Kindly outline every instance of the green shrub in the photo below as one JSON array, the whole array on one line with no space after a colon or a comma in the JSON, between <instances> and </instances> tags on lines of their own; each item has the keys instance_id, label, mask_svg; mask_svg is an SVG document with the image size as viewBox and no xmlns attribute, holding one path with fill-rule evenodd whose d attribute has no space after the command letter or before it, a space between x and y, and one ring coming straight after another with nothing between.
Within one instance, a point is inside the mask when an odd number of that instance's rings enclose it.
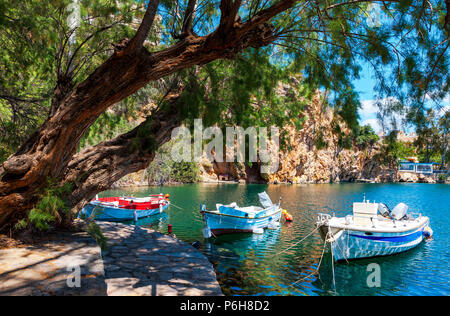
<instances>
[{"instance_id":1,"label":"green shrub","mask_svg":"<svg viewBox=\"0 0 450 316\"><path fill-rule=\"evenodd\" d=\"M324 149L328 147L328 143L324 140L324 136L322 132L320 130L317 135L315 139L316 148L319 150Z\"/></svg>"},{"instance_id":2,"label":"green shrub","mask_svg":"<svg viewBox=\"0 0 450 316\"><path fill-rule=\"evenodd\" d=\"M104 235L99 226L94 222L90 222L86 227L86 231L91 237L95 239L102 250L106 250L107 248L107 239Z\"/></svg>"},{"instance_id":3,"label":"green shrub","mask_svg":"<svg viewBox=\"0 0 450 316\"><path fill-rule=\"evenodd\" d=\"M48 231L53 223L55 223L59 225L66 222L71 222L72 218L71 213L64 200L64 196L71 191L72 187L68 184L61 186L56 185L56 182L52 180L48 180L47 187L44 189L39 201L35 206L28 214L27 218L20 221L14 226L18 230L22 230L29 226L40 231Z\"/></svg>"},{"instance_id":4,"label":"green shrub","mask_svg":"<svg viewBox=\"0 0 450 316\"><path fill-rule=\"evenodd\" d=\"M194 183L199 181L199 169L196 163L192 162L174 162L171 172L170 176L171 180L176 181L174 182L190 183Z\"/></svg>"},{"instance_id":5,"label":"green shrub","mask_svg":"<svg viewBox=\"0 0 450 316\"><path fill-rule=\"evenodd\" d=\"M14 225L16 226L14 226L16 230L22 230L26 228L28 224L27 220L23 219L21 220Z\"/></svg>"},{"instance_id":6,"label":"green shrub","mask_svg":"<svg viewBox=\"0 0 450 316\"><path fill-rule=\"evenodd\" d=\"M47 211L36 208L34 208L29 212L28 219L31 224L36 228L41 231L46 231L50 229L50 223L54 221L56 217L51 214L47 213Z\"/></svg>"}]
</instances>

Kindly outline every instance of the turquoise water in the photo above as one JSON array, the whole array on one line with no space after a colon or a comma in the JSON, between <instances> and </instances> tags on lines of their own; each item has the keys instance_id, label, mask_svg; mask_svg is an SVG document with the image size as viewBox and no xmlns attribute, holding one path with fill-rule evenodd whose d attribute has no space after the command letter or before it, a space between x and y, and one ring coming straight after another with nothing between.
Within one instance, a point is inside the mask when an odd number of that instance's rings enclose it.
<instances>
[{"instance_id":1,"label":"turquoise water","mask_svg":"<svg viewBox=\"0 0 450 316\"><path fill-rule=\"evenodd\" d=\"M450 295L450 230L449 226L450 196L450 186L442 184L337 184L311 185L272 185L197 184L165 187L154 187L136 190L130 189L104 192L102 196L132 194L137 197L158 193L169 193L173 204L166 213L139 221L137 225L143 225L167 233L167 225L172 223L174 235L187 242L201 241L201 249L214 265L224 294L231 295L335 295L330 251L327 247L318 274L316 271L324 248L318 232L301 243L294 245L314 229L317 213L335 212L338 216L350 213L352 202L362 200L364 192L367 199L386 202L391 208L403 200L413 212L419 212L431 218L431 226L434 231L434 239L423 243L414 249L394 256L359 260L335 265L336 295ZM199 210L199 204L204 203L211 209L217 203L230 203L234 201L241 205L258 204L257 194L265 189L275 202L282 196L282 206L294 216L294 222L285 224L278 231L267 231L262 235L242 234L222 236L216 239L205 240L202 235L202 220ZM377 263L381 270L381 287L369 288L366 282L370 274L367 269L370 263Z\"/></svg>"}]
</instances>

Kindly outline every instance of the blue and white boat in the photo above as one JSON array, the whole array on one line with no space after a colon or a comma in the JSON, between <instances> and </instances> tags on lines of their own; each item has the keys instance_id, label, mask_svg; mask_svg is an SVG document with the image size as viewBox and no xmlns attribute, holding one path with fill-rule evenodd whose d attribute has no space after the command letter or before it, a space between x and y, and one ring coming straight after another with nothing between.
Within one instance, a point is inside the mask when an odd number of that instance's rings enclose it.
<instances>
[{"instance_id":1,"label":"blue and white boat","mask_svg":"<svg viewBox=\"0 0 450 316\"><path fill-rule=\"evenodd\" d=\"M170 202L160 194L160 195L151 196L146 198L123 197L103 198L92 200L80 213L81 216L88 217L92 217L97 220L110 221L124 221L133 220L137 221L139 219L160 214L168 208Z\"/></svg>"},{"instance_id":2,"label":"blue and white boat","mask_svg":"<svg viewBox=\"0 0 450 316\"><path fill-rule=\"evenodd\" d=\"M323 240L331 244L331 250L335 261L391 255L406 251L419 245L424 239L432 235L432 231L429 227L430 221L428 217L420 215L414 217L407 213L409 207L402 203L398 204L392 211L383 203L379 203L364 201L363 203L353 203L353 215L349 215L345 217L337 217L326 214L319 214L317 226Z\"/></svg>"},{"instance_id":3,"label":"blue and white boat","mask_svg":"<svg viewBox=\"0 0 450 316\"><path fill-rule=\"evenodd\" d=\"M280 203L274 205L265 191L259 194L260 202L263 207L254 206L240 207L235 203L227 205L217 204L215 211L208 211L203 204L201 212L206 225L203 229L203 233L206 239L207 238L218 236L223 234L236 233L263 233L265 228L277 228L280 226L281 212Z\"/></svg>"}]
</instances>

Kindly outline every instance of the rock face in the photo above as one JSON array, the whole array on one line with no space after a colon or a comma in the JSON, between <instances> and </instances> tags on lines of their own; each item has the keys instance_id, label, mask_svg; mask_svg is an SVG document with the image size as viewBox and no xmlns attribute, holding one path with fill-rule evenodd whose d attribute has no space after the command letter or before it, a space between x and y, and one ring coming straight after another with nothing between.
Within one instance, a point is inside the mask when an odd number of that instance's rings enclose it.
<instances>
[{"instance_id":1,"label":"rock face","mask_svg":"<svg viewBox=\"0 0 450 316\"><path fill-rule=\"evenodd\" d=\"M344 134L349 134L350 130L336 118L331 110L323 106L318 94L311 104L305 108L305 121L302 128L299 132L293 127L286 126L285 130L288 134L288 142L291 148L279 151L279 167L276 173L268 175L260 173L260 167L257 163L250 166L234 163L212 163L205 159L200 169L202 177L208 182L220 180L221 175L229 176L229 180L242 181L249 183L320 183L361 181L374 182L389 182L397 180L397 172L384 167L375 159L378 149L377 145L364 151L343 149L339 146L338 137L332 130L332 123L337 123ZM317 141L320 134L320 142Z\"/></svg>"},{"instance_id":2,"label":"rock face","mask_svg":"<svg viewBox=\"0 0 450 316\"><path fill-rule=\"evenodd\" d=\"M351 131L339 116L335 116L333 110L322 102L321 94L317 93L314 99L303 111L304 122L301 130L297 130L294 126L285 126L283 132L287 133L287 141L290 149L280 149L279 154L279 164L278 171L272 174L262 174L260 164L254 162L251 166L243 163L218 162L217 159L211 163L205 152L202 160L198 165L201 182L213 183L228 181L243 183L305 183L366 182L380 183L385 182L411 182L436 183L436 179L428 176L410 173L398 172L397 168L385 166L381 163L382 157L380 151L382 145L378 143L361 151L355 144L351 149L343 149L338 134L332 132L337 125L343 135L349 135ZM149 181L145 180L145 170L139 173L128 176L117 183L118 187L147 185ZM403 133L399 133L399 140L406 143L414 142L414 135L407 136ZM277 92L281 95L287 93L289 86L280 84ZM269 141L269 149L274 147ZM231 150L226 146L225 151Z\"/></svg>"},{"instance_id":3,"label":"rock face","mask_svg":"<svg viewBox=\"0 0 450 316\"><path fill-rule=\"evenodd\" d=\"M358 151L352 151L339 148L337 136L332 133L331 125L334 118L332 112L322 108L318 95L314 100L312 104L305 109L306 119L301 130L297 132L295 129L288 129L289 135L289 142L292 146L291 150L284 151L280 153L280 164L279 171L275 174L269 176L269 182L316 183L325 183L345 181L353 181L359 178L362 174L365 164L366 154ZM344 133L349 133L348 129L342 124L340 126ZM318 147L317 136L320 135L320 143L323 145Z\"/></svg>"}]
</instances>

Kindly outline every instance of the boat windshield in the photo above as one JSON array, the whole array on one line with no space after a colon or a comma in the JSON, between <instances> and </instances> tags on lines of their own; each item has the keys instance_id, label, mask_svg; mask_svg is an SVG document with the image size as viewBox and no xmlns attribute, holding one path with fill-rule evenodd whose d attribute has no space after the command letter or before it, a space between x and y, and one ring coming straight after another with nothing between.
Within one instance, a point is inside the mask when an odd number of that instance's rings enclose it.
<instances>
[{"instance_id":1,"label":"boat windshield","mask_svg":"<svg viewBox=\"0 0 450 316\"><path fill-rule=\"evenodd\" d=\"M258 194L261 205L266 209L267 208L269 208L273 206L273 204L270 198L266 192L265 191L263 192Z\"/></svg>"}]
</instances>

